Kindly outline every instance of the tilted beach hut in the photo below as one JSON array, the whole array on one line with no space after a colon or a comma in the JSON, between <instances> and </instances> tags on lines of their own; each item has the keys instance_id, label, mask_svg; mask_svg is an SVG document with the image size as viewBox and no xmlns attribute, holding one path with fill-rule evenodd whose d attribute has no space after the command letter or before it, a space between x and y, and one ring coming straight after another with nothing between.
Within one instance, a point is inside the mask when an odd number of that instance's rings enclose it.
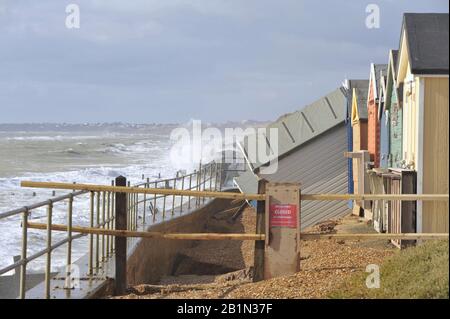
<instances>
[{"instance_id":1,"label":"tilted beach hut","mask_svg":"<svg viewBox=\"0 0 450 319\"><path fill-rule=\"evenodd\" d=\"M417 185L416 189L418 194L448 194L449 158L449 30L449 13L405 13L403 19L398 57L398 67L396 71L397 87L403 89L403 166L417 171ZM449 232L448 202L418 201L416 215L417 232Z\"/></svg>"},{"instance_id":2,"label":"tilted beach hut","mask_svg":"<svg viewBox=\"0 0 450 319\"><path fill-rule=\"evenodd\" d=\"M298 111L282 116L276 121L268 125L267 129L276 129L278 136L278 145L272 145L273 141L270 137L270 130L266 130L269 136L257 137L259 145L264 145L264 152L268 153L278 147L277 161L275 170L269 173L268 172L274 164L267 166L268 162L256 160L248 162L249 170L233 180L242 192L253 193L257 188L258 177L273 182L288 182L301 183L301 193L347 193L348 187L347 159L342 155L347 151L347 129L345 121L347 104L346 91L343 87L340 87ZM350 212L345 201L303 201L301 209L301 225L302 229L328 219L342 216ZM240 145L244 157L249 160L251 138L247 137Z\"/></svg>"},{"instance_id":3,"label":"tilted beach hut","mask_svg":"<svg viewBox=\"0 0 450 319\"><path fill-rule=\"evenodd\" d=\"M378 109L379 111L379 96L380 78L387 68L387 64L377 64L371 63L370 71L369 84L368 94L367 101L368 123L368 149L370 156L370 158L373 163L374 167L379 167L380 161L380 127Z\"/></svg>"}]
</instances>

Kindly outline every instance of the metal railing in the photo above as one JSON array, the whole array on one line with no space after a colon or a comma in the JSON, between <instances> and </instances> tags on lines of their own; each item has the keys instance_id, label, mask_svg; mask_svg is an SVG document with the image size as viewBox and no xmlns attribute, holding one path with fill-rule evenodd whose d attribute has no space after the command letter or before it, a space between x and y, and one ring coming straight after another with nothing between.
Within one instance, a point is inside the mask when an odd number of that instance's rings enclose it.
<instances>
[{"instance_id":1,"label":"metal railing","mask_svg":"<svg viewBox=\"0 0 450 319\"><path fill-rule=\"evenodd\" d=\"M81 184L76 186L78 190L99 191L111 191L117 194L117 202L123 204L117 212L119 221L120 216L126 217L126 194L177 196L190 196L198 198L210 197L225 199L231 199L231 203L244 200L257 200L256 215L256 232L232 234L228 233L177 233L128 230L124 224L118 225L116 230L109 231L98 228L75 227L73 232L100 235L113 235L116 240L128 238L160 238L176 240L250 240L255 241L253 277L254 281L258 281L264 279L265 248L269 245L271 236L276 236L270 230L271 198L278 192L283 194L287 193L283 183L275 183L276 190L265 192L266 180L260 180L258 186L258 194L226 192L149 188L145 189L137 187L112 186ZM367 200L410 201L441 201L448 202L449 194L380 194L374 195L336 194L302 194L299 187L296 197L294 205L298 215L301 210L301 202L306 201L328 201L356 199L363 198ZM403 239L407 240L416 239L449 239L448 233L406 233L384 234L358 233L338 233L334 234L306 233L300 232L299 216L294 218L297 230L296 243L291 247L299 247L299 240L336 239L364 240L373 239ZM126 250L117 243L117 247L115 263L115 294L123 294L127 285ZM20 183L24 187L56 189L72 189L73 185L65 183L24 181ZM28 228L46 230L50 228L56 231L65 232L68 225L47 225L43 223L29 223ZM125 185L124 180L118 181L117 185ZM276 237L281 235L278 231Z\"/></svg>"},{"instance_id":2,"label":"metal railing","mask_svg":"<svg viewBox=\"0 0 450 319\"><path fill-rule=\"evenodd\" d=\"M88 193L87 191L80 191L57 197L41 202L3 213L0 214L0 220L17 215L22 215L22 243L20 259L12 264L0 270L0 276L10 271L20 267L20 273L19 298L25 298L26 284L26 274L27 264L40 257L46 255L45 277L46 285L45 295L50 295L50 290L49 285L50 281L51 261L51 253L59 247L67 243L67 260L71 265L72 247L72 241L86 235L82 234L72 235L69 228L67 238L66 238L55 243L52 243L51 231L47 231L46 248L35 253L29 256L27 255L28 247L28 219L33 209L34 210L43 207L47 207L47 225L51 225L52 223L53 210L54 204L59 202L68 201L67 221L70 226L72 221L73 206L74 198L82 195Z\"/></svg>"},{"instance_id":3,"label":"metal railing","mask_svg":"<svg viewBox=\"0 0 450 319\"><path fill-rule=\"evenodd\" d=\"M173 217L178 206L181 214L185 209L189 210L193 207L197 207L206 200L206 197L200 198L195 198L194 203L190 196L177 195L173 194L168 195L164 194L159 195L155 194L151 195L135 193L131 193L127 195L129 216L128 225L128 230L137 230L140 218L142 224L146 224L146 214L148 211L155 223L157 215L160 214L163 221L168 213ZM163 189L170 189L174 190L221 191L222 187L222 165L213 161L205 165L200 164L199 169L189 174L179 176L179 173L175 178L162 179L151 181L147 178L147 181L135 185L132 187ZM142 217L138 212L142 211ZM127 186L131 186L129 181Z\"/></svg>"},{"instance_id":4,"label":"metal railing","mask_svg":"<svg viewBox=\"0 0 450 319\"><path fill-rule=\"evenodd\" d=\"M46 256L44 274L45 272L45 289L44 294L45 298L50 298L50 290L52 263L52 251L66 244L66 277L64 289L72 289L70 274L73 254L72 247L73 241L88 235L88 276L93 276L101 270L103 263L113 256L115 250L113 236L101 234L72 234L72 229L75 199L89 194L90 198L89 213L89 226L106 230L114 230L116 217L115 206L115 199L116 193L109 191L72 191L71 193L27 206L5 212L0 214L0 221L14 216L21 215L22 239L20 259L0 270L0 276L12 270L20 269L19 298L23 299L26 297L27 265L40 257ZM177 206L180 213L199 207L207 198L195 198L172 195L153 195L130 193L127 197L127 222L128 230L137 230L140 221L142 227L149 224L147 215L151 216L152 223L156 223L157 215L161 215L161 221L165 220L168 214L173 217ZM153 188L207 191L220 191L222 187L223 168L221 164L213 161L205 165L200 164L199 169L189 174L182 175L178 174L173 178L153 180L148 179L144 182L133 185L128 181L128 186L143 188ZM47 207L46 218L47 229L46 234L46 244L44 248L31 255L27 254L29 246L28 231L29 217L32 211L43 207ZM54 243L52 243L52 226L54 217L54 207L55 203L66 203L67 237ZM114 187L114 180L110 183Z\"/></svg>"}]
</instances>

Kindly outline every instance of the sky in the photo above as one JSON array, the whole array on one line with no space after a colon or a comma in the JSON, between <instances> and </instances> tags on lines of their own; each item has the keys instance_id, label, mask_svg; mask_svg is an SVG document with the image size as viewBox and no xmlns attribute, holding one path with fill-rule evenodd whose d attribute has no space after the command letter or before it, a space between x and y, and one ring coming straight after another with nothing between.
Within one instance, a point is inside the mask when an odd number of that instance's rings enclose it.
<instances>
[{"instance_id":1,"label":"sky","mask_svg":"<svg viewBox=\"0 0 450 319\"><path fill-rule=\"evenodd\" d=\"M313 0L309 1L293 0L99 0L0 0L0 123L51 122L82 123L88 122L173 123L197 119L213 122L252 120L274 120L281 115L301 108L340 86L345 78L368 78L370 63L388 63L388 50L398 47L403 12L448 12L448 0L367 0ZM77 4L80 11L80 28L66 28L66 6L70 4ZM370 3L379 6L379 28L366 28L366 8Z\"/></svg>"}]
</instances>

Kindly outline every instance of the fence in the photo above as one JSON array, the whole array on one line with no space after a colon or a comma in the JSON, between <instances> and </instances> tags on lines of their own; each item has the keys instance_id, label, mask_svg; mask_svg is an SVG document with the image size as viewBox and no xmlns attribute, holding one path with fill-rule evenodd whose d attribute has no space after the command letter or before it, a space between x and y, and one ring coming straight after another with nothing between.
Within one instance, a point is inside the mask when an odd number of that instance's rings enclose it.
<instances>
[{"instance_id":1,"label":"fence","mask_svg":"<svg viewBox=\"0 0 450 319\"><path fill-rule=\"evenodd\" d=\"M27 264L45 255L45 297L49 299L52 262L52 252L66 244L66 274L70 273L72 261L72 241L88 235L88 275L91 276L101 269L102 263L112 257L115 251L115 243L113 239L116 220L116 191L103 189L75 191L81 184L70 184L71 193L17 209L0 213L0 220L20 215L22 216L22 242L20 259L0 270L0 276L12 270L20 269L19 298L26 298ZM195 202L192 196L177 195L174 191L195 191L204 194L208 191L218 191L222 190L223 169L222 164L213 161L205 165L200 164L199 169L190 174L178 175L172 178L153 180L148 179L133 186L129 181L126 188L140 191L151 188L158 189L164 194L154 194L150 197L147 193L138 192L126 193L126 206L127 231L136 231L139 226L143 227L149 224L149 217L152 223L157 221L158 216L163 220L174 215L175 207L179 208L180 213L197 207L206 200L207 196L195 197ZM46 243L45 248L31 255L27 254L29 244L28 230L33 223L28 220L32 211L42 207L47 207L46 220ZM89 227L102 230L102 233L82 233L72 234L78 230L77 226L73 226L74 200L86 195L90 196L89 215ZM66 221L65 230L67 234L66 238L53 243L52 238L54 207L55 203L67 203ZM66 275L65 288L71 288L70 276ZM115 181L111 181L111 187L115 188Z\"/></svg>"},{"instance_id":2,"label":"fence","mask_svg":"<svg viewBox=\"0 0 450 319\"><path fill-rule=\"evenodd\" d=\"M255 240L255 275L259 272L264 259L264 242L267 238L264 221L267 214L265 207L268 201L268 195L262 191L258 194L247 194L227 192L220 192L221 183L217 176L222 172L214 162L213 167L209 166L202 167L197 173L181 177L181 188L177 190L176 183L180 182L180 177L158 182L164 183L164 187L149 181L128 188L125 183L114 186L37 182L22 182L22 187L33 187L59 189L74 189L80 191L66 195L65 199L72 198L76 194L91 193L91 202L90 227L72 226L72 209L70 204L67 216L67 225L56 225L52 223L51 202L43 203L49 205L47 224L32 223L28 222L27 217L30 207L17 213L23 213L23 250L21 260L6 268L12 269L21 266L21 298L25 298L24 283L26 272L26 263L30 261L33 256L27 258L26 254L27 236L27 228L46 230L48 242L51 243L52 231L67 231L67 239L58 245L71 242L79 236L89 234L89 266L90 274L101 266L101 261L111 255L114 250L116 254L116 276L118 267L122 271L121 278L116 277L116 284L123 282L125 266L117 267L120 260L126 263L126 255L122 254L118 256L120 250L117 246L118 238L135 237L160 238L184 240ZM185 204L190 205L191 198L195 198L193 205L198 205L208 197L238 200L246 199L258 201L257 210L257 225L255 234L177 234L136 231L139 219L139 205L143 205L144 216L146 203L153 203L148 207L154 219L159 212L155 200L163 201L161 215L165 217L166 211L167 197L172 198L171 214L178 198L182 208L184 196L188 198ZM300 202L304 200L397 200L404 201L419 200L448 201L449 196L440 194L406 195L394 194L384 195L324 194L302 194L299 198ZM302 239L339 238L362 239L382 238L413 239L421 238L425 239L448 238L448 234L420 234L409 233L401 234L301 234ZM51 253L54 247L50 244L39 255L47 254L46 283L46 298L49 292ZM185 189L186 179L193 180L192 175L199 182L195 186L191 184ZM126 222L117 223L119 214L127 218ZM94 214L95 196L97 210L96 219L94 222ZM111 200L115 201L115 209L109 214L112 207ZM68 250L68 264L70 264L70 244ZM112 235L115 239L116 247L113 246ZM71 234L74 232L79 233L76 237ZM255 278L261 279L260 272Z\"/></svg>"}]
</instances>

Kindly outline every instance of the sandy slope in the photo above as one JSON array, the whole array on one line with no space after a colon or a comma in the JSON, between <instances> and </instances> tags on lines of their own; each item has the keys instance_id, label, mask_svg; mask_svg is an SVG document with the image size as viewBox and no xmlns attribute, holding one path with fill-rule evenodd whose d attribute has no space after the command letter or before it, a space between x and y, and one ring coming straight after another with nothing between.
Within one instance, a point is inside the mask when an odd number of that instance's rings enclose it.
<instances>
[{"instance_id":1,"label":"sandy slope","mask_svg":"<svg viewBox=\"0 0 450 319\"><path fill-rule=\"evenodd\" d=\"M180 252L184 259L180 264L176 274L162 279L159 285L140 285L132 288L129 295L118 298L323 298L356 271L364 271L368 264L380 264L383 259L392 254L395 249L385 241L375 240L361 242L354 241L317 240L319 241L303 241L301 248L301 271L293 275L276 278L256 283L251 282L251 273L250 268L253 262L253 242L218 241L200 242L193 248ZM255 213L253 209L247 208L234 224L230 222L231 213L216 214L208 222L208 230L212 232L254 232L255 218ZM337 232L369 232L373 231L366 223L352 216L341 219L335 228ZM226 269L231 272L225 274L216 274ZM317 227L308 231L318 231Z\"/></svg>"}]
</instances>

